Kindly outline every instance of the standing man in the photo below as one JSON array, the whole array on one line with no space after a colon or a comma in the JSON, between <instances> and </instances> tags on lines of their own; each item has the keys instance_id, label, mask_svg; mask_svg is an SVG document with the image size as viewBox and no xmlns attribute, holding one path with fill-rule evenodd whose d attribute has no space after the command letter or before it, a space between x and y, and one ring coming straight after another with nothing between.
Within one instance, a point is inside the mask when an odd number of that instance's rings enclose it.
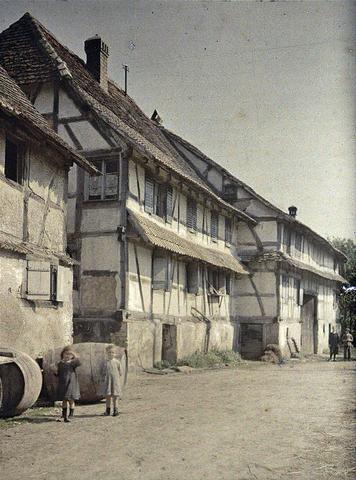
<instances>
[{"instance_id":1,"label":"standing man","mask_svg":"<svg viewBox=\"0 0 356 480\"><path fill-rule=\"evenodd\" d=\"M351 360L351 350L353 341L353 337L351 333L349 328L347 328L342 338L342 340L344 348L344 360Z\"/></svg>"},{"instance_id":2,"label":"standing man","mask_svg":"<svg viewBox=\"0 0 356 480\"><path fill-rule=\"evenodd\" d=\"M329 342L330 356L329 361L331 361L333 356L333 361L336 361L336 356L338 353L339 335L336 333L335 328L336 327L332 327L332 329L330 333L329 334Z\"/></svg>"}]
</instances>

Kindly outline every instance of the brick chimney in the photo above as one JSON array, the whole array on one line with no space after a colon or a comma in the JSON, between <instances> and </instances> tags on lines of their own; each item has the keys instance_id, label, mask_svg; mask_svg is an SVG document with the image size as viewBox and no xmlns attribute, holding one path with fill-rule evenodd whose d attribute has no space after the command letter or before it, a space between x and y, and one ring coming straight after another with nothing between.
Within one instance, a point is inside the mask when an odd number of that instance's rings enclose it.
<instances>
[{"instance_id":1,"label":"brick chimney","mask_svg":"<svg viewBox=\"0 0 356 480\"><path fill-rule=\"evenodd\" d=\"M106 91L108 90L108 62L109 50L107 45L103 41L100 36L96 35L88 39L84 43L84 47L87 57L86 66L89 71L92 75L98 82L102 88Z\"/></svg>"},{"instance_id":2,"label":"brick chimney","mask_svg":"<svg viewBox=\"0 0 356 480\"><path fill-rule=\"evenodd\" d=\"M289 215L294 218L296 217L297 211L297 207L293 206L289 206L291 207L288 207Z\"/></svg>"}]
</instances>

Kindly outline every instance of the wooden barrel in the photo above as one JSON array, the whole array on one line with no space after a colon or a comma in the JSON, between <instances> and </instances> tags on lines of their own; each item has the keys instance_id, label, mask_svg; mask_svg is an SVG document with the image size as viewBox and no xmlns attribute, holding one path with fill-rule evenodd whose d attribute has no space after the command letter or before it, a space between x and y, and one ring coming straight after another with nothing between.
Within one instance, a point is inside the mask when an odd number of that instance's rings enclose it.
<instances>
[{"instance_id":1,"label":"wooden barrel","mask_svg":"<svg viewBox=\"0 0 356 480\"><path fill-rule=\"evenodd\" d=\"M85 402L94 402L102 399L103 397L100 391L103 383L103 369L105 365L106 357L106 347L110 344L104 343L89 343L79 343L72 346L73 349L79 357L81 364L77 369L78 378L80 389L80 401ZM57 400L57 394L58 378L54 374L51 367L60 360L61 347L47 352L44 356L43 361L44 382L50 399ZM121 364L122 375L121 376L121 386L123 390L127 380L127 354L125 349L117 346L117 357Z\"/></svg>"},{"instance_id":2,"label":"wooden barrel","mask_svg":"<svg viewBox=\"0 0 356 480\"><path fill-rule=\"evenodd\" d=\"M42 387L42 376L41 371L38 365L31 357L24 353L4 347L0 347L0 417L4 418L19 415L32 406L38 398Z\"/></svg>"}]
</instances>

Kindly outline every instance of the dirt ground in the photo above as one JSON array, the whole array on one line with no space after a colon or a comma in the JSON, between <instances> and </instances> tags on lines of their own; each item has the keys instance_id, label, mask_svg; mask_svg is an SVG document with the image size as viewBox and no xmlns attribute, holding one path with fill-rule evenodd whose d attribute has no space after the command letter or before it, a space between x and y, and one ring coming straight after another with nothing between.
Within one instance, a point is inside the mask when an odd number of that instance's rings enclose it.
<instances>
[{"instance_id":1,"label":"dirt ground","mask_svg":"<svg viewBox=\"0 0 356 480\"><path fill-rule=\"evenodd\" d=\"M71 424L57 423L53 409L35 409L12 421L0 422L1 448L1 478L8 480L93 480L132 479L159 480L212 479L216 480L279 479L356 479L355 444L355 378L356 362L317 362L290 362L281 366L251 362L236 369L229 369L160 376L146 374L131 380L120 405L122 413L118 418L100 416L104 409L104 404L77 407L77 416Z\"/></svg>"}]
</instances>

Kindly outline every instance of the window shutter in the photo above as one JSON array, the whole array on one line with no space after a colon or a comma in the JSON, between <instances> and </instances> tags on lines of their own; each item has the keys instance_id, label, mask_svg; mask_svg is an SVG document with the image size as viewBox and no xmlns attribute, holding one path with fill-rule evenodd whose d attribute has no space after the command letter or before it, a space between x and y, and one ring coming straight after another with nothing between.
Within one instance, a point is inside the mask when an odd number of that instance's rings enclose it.
<instances>
[{"instance_id":1,"label":"window shutter","mask_svg":"<svg viewBox=\"0 0 356 480\"><path fill-rule=\"evenodd\" d=\"M89 199L101 199L102 195L103 176L101 175L97 175L99 176L89 176L88 179L89 186L88 187L88 193Z\"/></svg>"},{"instance_id":2,"label":"window shutter","mask_svg":"<svg viewBox=\"0 0 356 480\"><path fill-rule=\"evenodd\" d=\"M152 288L162 290L166 288L167 282L167 256L160 254L154 254L153 265L153 269Z\"/></svg>"},{"instance_id":3,"label":"window shutter","mask_svg":"<svg viewBox=\"0 0 356 480\"><path fill-rule=\"evenodd\" d=\"M65 291L66 293L66 271L65 267L61 266L58 266L57 273L57 282L56 297L56 301L60 302L64 302L66 298Z\"/></svg>"},{"instance_id":4,"label":"window shutter","mask_svg":"<svg viewBox=\"0 0 356 480\"><path fill-rule=\"evenodd\" d=\"M118 191L118 164L117 160L105 161L105 183L104 198L116 198Z\"/></svg>"},{"instance_id":5,"label":"window shutter","mask_svg":"<svg viewBox=\"0 0 356 480\"><path fill-rule=\"evenodd\" d=\"M173 280L173 267L172 258L171 256L167 256L167 278L166 285L165 287L166 291L171 291Z\"/></svg>"},{"instance_id":6,"label":"window shutter","mask_svg":"<svg viewBox=\"0 0 356 480\"><path fill-rule=\"evenodd\" d=\"M229 295L231 294L231 287L232 277L230 273L227 273L226 276L226 294Z\"/></svg>"},{"instance_id":7,"label":"window shutter","mask_svg":"<svg viewBox=\"0 0 356 480\"><path fill-rule=\"evenodd\" d=\"M50 262L32 261L28 261L27 266L27 288L26 295L27 299L32 300L50 300L51 292Z\"/></svg>"},{"instance_id":8,"label":"window shutter","mask_svg":"<svg viewBox=\"0 0 356 480\"><path fill-rule=\"evenodd\" d=\"M298 287L297 298L298 302L297 302L299 306L302 306L303 304L303 296L304 292L302 287L301 286L301 282L299 279L298 283Z\"/></svg>"},{"instance_id":9,"label":"window shutter","mask_svg":"<svg viewBox=\"0 0 356 480\"><path fill-rule=\"evenodd\" d=\"M226 292L226 273L222 271L219 271L218 274L218 290L220 294L225 294Z\"/></svg>"},{"instance_id":10,"label":"window shutter","mask_svg":"<svg viewBox=\"0 0 356 480\"><path fill-rule=\"evenodd\" d=\"M201 288L201 284L200 271L199 264L195 263L189 263L187 266L187 289L188 293L192 293L197 295L201 294L202 289Z\"/></svg>"},{"instance_id":11,"label":"window shutter","mask_svg":"<svg viewBox=\"0 0 356 480\"><path fill-rule=\"evenodd\" d=\"M187 203L187 219L186 217L187 228L192 230L196 230L197 228L197 205L195 201L191 199L189 199Z\"/></svg>"},{"instance_id":12,"label":"window shutter","mask_svg":"<svg viewBox=\"0 0 356 480\"><path fill-rule=\"evenodd\" d=\"M225 241L226 245L231 245L232 241L232 230L231 221L229 218L225 217Z\"/></svg>"},{"instance_id":13,"label":"window shutter","mask_svg":"<svg viewBox=\"0 0 356 480\"><path fill-rule=\"evenodd\" d=\"M151 178L146 176L145 179L145 205L144 207L146 212L153 213L154 203L154 182Z\"/></svg>"},{"instance_id":14,"label":"window shutter","mask_svg":"<svg viewBox=\"0 0 356 480\"><path fill-rule=\"evenodd\" d=\"M166 195L166 219L167 223L172 223L173 209L173 191L171 186L167 186Z\"/></svg>"},{"instance_id":15,"label":"window shutter","mask_svg":"<svg viewBox=\"0 0 356 480\"><path fill-rule=\"evenodd\" d=\"M215 212L211 212L211 236L213 240L217 240L218 238L218 227L219 215Z\"/></svg>"}]
</instances>

